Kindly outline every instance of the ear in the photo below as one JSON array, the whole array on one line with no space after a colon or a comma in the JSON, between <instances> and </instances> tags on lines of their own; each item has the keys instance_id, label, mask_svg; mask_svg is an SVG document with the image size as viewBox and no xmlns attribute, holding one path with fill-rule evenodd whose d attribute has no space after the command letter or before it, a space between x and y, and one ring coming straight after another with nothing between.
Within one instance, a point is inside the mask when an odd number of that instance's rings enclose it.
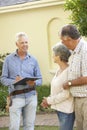
<instances>
[{"instance_id":1,"label":"ear","mask_svg":"<svg viewBox=\"0 0 87 130\"><path fill-rule=\"evenodd\" d=\"M60 56L58 55L57 54L57 59L60 60Z\"/></svg>"},{"instance_id":2,"label":"ear","mask_svg":"<svg viewBox=\"0 0 87 130\"><path fill-rule=\"evenodd\" d=\"M16 41L16 46L18 46L18 43Z\"/></svg>"}]
</instances>

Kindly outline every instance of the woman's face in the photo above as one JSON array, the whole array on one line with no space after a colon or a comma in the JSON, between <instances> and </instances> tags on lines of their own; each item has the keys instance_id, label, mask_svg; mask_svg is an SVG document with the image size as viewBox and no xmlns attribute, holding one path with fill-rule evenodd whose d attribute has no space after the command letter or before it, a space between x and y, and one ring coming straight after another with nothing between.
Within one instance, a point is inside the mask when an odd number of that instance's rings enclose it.
<instances>
[{"instance_id":1,"label":"woman's face","mask_svg":"<svg viewBox=\"0 0 87 130\"><path fill-rule=\"evenodd\" d=\"M54 51L53 54L53 59L54 63L59 63L60 57L55 55Z\"/></svg>"}]
</instances>

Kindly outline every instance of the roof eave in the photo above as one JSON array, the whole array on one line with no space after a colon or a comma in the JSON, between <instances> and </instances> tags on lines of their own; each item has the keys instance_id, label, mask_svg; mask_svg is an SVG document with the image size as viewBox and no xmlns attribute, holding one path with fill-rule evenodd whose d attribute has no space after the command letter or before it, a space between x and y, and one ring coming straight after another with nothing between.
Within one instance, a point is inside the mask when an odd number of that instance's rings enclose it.
<instances>
[{"instance_id":1,"label":"roof eave","mask_svg":"<svg viewBox=\"0 0 87 130\"><path fill-rule=\"evenodd\" d=\"M23 10L27 10L36 8L40 8L45 7L59 5L63 5L65 2L65 0L40 0L42 1L38 1L30 2L22 4L14 5L10 6L0 7L0 14L3 13L13 12Z\"/></svg>"}]
</instances>

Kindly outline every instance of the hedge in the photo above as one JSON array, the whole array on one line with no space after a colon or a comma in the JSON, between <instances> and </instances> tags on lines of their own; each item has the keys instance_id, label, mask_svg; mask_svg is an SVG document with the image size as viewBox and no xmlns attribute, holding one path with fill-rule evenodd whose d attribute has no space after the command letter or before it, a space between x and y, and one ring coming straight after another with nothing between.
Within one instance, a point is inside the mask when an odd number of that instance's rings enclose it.
<instances>
[{"instance_id":1,"label":"hedge","mask_svg":"<svg viewBox=\"0 0 87 130\"><path fill-rule=\"evenodd\" d=\"M43 86L36 87L36 90L38 94L38 108L37 109L41 111L45 111L44 110L40 105L42 101L43 97L47 97L50 93L50 85L41 85ZM4 86L0 83L0 112L3 111L5 112L6 110L5 111L6 102L6 98L8 94L8 88Z\"/></svg>"}]
</instances>

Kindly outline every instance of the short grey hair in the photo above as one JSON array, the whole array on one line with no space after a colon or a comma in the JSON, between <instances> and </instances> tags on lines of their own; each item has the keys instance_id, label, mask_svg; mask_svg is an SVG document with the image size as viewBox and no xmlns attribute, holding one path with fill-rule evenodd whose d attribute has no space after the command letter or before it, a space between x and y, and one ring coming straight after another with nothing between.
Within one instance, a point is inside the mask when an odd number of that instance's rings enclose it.
<instances>
[{"instance_id":1,"label":"short grey hair","mask_svg":"<svg viewBox=\"0 0 87 130\"><path fill-rule=\"evenodd\" d=\"M75 40L79 38L80 38L80 33L76 27L75 25L69 24L64 26L63 26L61 30L60 34L63 38L65 36L68 37L66 36L70 37Z\"/></svg>"},{"instance_id":2,"label":"short grey hair","mask_svg":"<svg viewBox=\"0 0 87 130\"><path fill-rule=\"evenodd\" d=\"M28 38L28 35L24 32L18 32L17 34L16 32L15 41L16 43L18 41L20 37L24 36Z\"/></svg>"},{"instance_id":3,"label":"short grey hair","mask_svg":"<svg viewBox=\"0 0 87 130\"><path fill-rule=\"evenodd\" d=\"M69 57L71 54L71 53L67 47L65 45L61 44L58 45L57 43L54 47L53 45L53 48L52 48L55 55L55 56L59 56L61 60L61 61L68 62Z\"/></svg>"}]
</instances>

